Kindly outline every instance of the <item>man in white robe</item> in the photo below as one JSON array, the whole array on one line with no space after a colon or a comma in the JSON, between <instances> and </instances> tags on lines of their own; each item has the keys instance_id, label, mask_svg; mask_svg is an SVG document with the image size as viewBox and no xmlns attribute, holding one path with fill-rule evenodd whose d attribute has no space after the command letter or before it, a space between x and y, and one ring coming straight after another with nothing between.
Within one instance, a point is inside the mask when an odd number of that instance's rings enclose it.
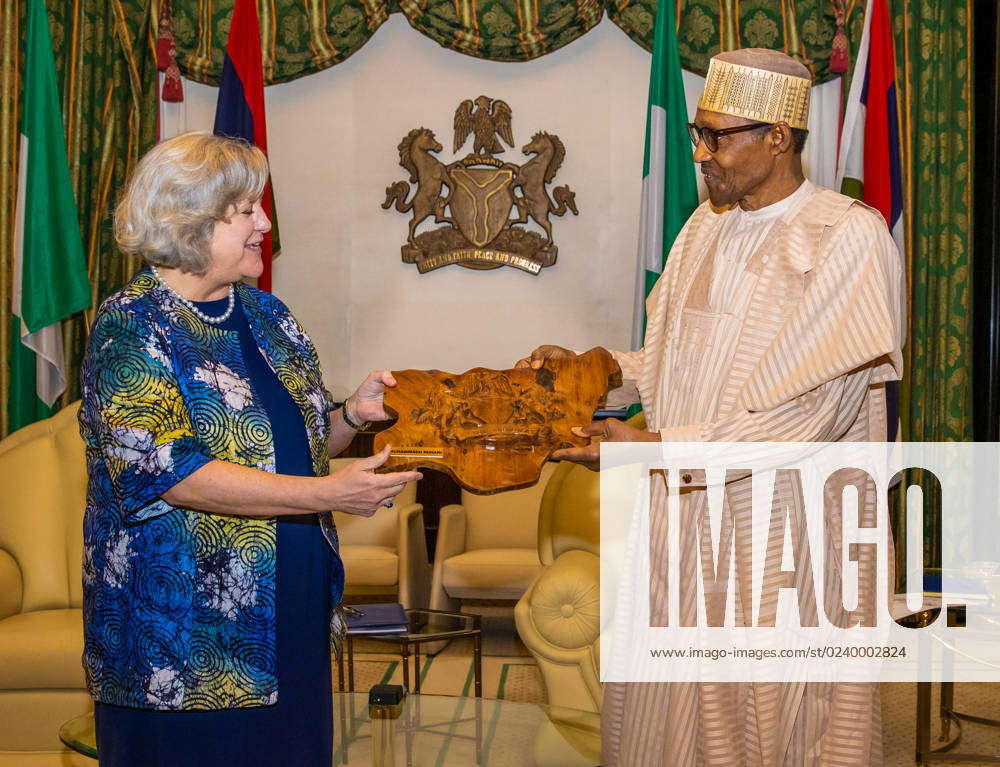
<instances>
[{"instance_id":1,"label":"man in white robe","mask_svg":"<svg viewBox=\"0 0 1000 767\"><path fill-rule=\"evenodd\" d=\"M712 61L694 124L690 128L710 199L695 211L672 246L663 274L647 301L646 345L637 352L611 352L639 393L648 432L613 419L583 428L581 433L614 441L885 441L887 430L885 383L900 378L902 367L904 275L900 256L878 211L805 180L801 163L811 78L807 69L785 54L758 48L718 54ZM606 684L602 718L603 767L878 767L882 764L881 725L877 684ZM705 512L705 493L694 476L683 476L690 486L681 499L681 512L699 520ZM726 498L737 520L750 504L749 480L726 484ZM559 451L552 457L598 467L598 446ZM541 367L546 359L574 354L557 346L542 346L517 364ZM653 580L650 604L666 601L666 582ZM651 531L654 555L667 536L654 522ZM653 509L666 503L666 489L653 483ZM738 599L747 599L748 579L736 574ZM681 594L681 610L693 610L695 594ZM862 504L868 515L874 511L870 495ZM840 561L839 548L828 553L828 561Z\"/></svg>"}]
</instances>

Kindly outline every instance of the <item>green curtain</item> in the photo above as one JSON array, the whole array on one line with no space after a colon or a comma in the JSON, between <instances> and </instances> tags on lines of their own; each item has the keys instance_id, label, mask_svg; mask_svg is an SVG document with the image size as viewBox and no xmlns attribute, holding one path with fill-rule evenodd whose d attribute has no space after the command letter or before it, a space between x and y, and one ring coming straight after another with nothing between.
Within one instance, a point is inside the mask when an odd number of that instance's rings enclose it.
<instances>
[{"instance_id":1,"label":"green curtain","mask_svg":"<svg viewBox=\"0 0 1000 767\"><path fill-rule=\"evenodd\" d=\"M137 265L120 256L113 242L110 217L117 192L133 164L156 140L156 67L153 9L147 0L71 0L67 2L47 2L57 73L61 90L71 176L78 207L92 290L92 308L64 322L64 344L70 378L60 406L79 398L78 373L94 308L109 294L121 286ZM17 141L24 49L25 17L23 0L5 0L0 15L0 57L3 65L0 78L0 324L0 435L7 434L8 367L10 320L11 268L13 257L13 208L16 197Z\"/></svg>"},{"instance_id":2,"label":"green curtain","mask_svg":"<svg viewBox=\"0 0 1000 767\"><path fill-rule=\"evenodd\" d=\"M971 230L971 92L972 82L968 0L890 0L898 65L897 80L903 125L907 210L907 254L910 285L909 329L901 403L903 438L912 441L972 440L972 319L969 284L972 253Z\"/></svg>"},{"instance_id":3,"label":"green curtain","mask_svg":"<svg viewBox=\"0 0 1000 767\"><path fill-rule=\"evenodd\" d=\"M782 50L802 60L813 72L818 84L839 76L829 71L829 60L836 27L834 10L830 0L671 0L675 5L681 61L685 69L702 75L706 73L709 59L719 51L748 47L758 47ZM607 0L608 16L642 47L651 51L657 0ZM855 57L863 25L865 3L854 0L847 9L847 30L852 62Z\"/></svg>"},{"instance_id":4,"label":"green curtain","mask_svg":"<svg viewBox=\"0 0 1000 767\"><path fill-rule=\"evenodd\" d=\"M402 12L414 28L448 49L495 61L526 61L556 50L585 34L601 20L604 12L638 44L651 51L657 0L422 0L272 0L258 3L263 44L265 81L270 84L288 81L339 63L363 46L391 12ZM830 53L836 26L831 0L670 0L676 4L679 46L683 68L704 75L710 57L722 49L757 47L784 49L811 67L819 83L837 76L829 71ZM218 83L233 0L175 0L172 8L180 71L193 80L213 84ZM854 58L863 22L864 2L849 0L847 11L848 41Z\"/></svg>"}]
</instances>

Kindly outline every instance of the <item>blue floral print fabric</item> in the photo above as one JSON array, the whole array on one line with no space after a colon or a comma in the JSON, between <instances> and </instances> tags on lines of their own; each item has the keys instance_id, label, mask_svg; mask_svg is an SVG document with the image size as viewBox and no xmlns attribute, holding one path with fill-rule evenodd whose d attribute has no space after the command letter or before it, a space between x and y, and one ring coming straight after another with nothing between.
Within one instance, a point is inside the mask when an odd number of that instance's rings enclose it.
<instances>
[{"instance_id":1,"label":"blue floral print fabric","mask_svg":"<svg viewBox=\"0 0 1000 767\"><path fill-rule=\"evenodd\" d=\"M272 704L277 696L275 630L276 519L227 516L173 507L159 496L213 458L273 473L275 464L271 425L254 389L240 351L237 334L202 322L144 269L101 306L93 326L82 374L81 432L86 444L89 483L84 528L84 666L91 694L102 703L165 710L240 708ZM328 475L328 412L333 402L322 381L317 352L303 329L278 298L240 284L235 290L260 351L303 414L315 475ZM330 585L334 606L340 602L344 582L343 565L337 557ZM339 543L330 513L319 519L325 536L335 552Z\"/></svg>"}]
</instances>

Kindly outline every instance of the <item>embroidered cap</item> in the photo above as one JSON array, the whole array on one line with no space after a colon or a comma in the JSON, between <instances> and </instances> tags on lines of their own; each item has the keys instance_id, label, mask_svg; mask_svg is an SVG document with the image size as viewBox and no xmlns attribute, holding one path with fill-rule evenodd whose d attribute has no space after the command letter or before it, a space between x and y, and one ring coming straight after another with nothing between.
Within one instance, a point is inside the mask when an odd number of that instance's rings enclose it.
<instances>
[{"instance_id":1,"label":"embroidered cap","mask_svg":"<svg viewBox=\"0 0 1000 767\"><path fill-rule=\"evenodd\" d=\"M812 80L812 75L803 64L782 52L758 48L749 48L717 54L710 61L705 86L698 105L702 110L748 118L757 122L772 123L784 122L793 128L807 128Z\"/></svg>"}]
</instances>

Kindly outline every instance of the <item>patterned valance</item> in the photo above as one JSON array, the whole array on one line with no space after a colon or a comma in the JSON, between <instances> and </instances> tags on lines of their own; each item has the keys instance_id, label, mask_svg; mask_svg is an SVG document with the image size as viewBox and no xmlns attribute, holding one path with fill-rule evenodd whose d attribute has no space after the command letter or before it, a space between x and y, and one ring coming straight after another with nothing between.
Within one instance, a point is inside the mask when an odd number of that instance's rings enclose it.
<instances>
[{"instance_id":1,"label":"patterned valance","mask_svg":"<svg viewBox=\"0 0 1000 767\"><path fill-rule=\"evenodd\" d=\"M399 7L413 27L443 46L475 57L499 61L523 61L533 59L557 49L573 41L597 24L603 15L601 0L457 0L400 0Z\"/></svg>"},{"instance_id":2,"label":"patterned valance","mask_svg":"<svg viewBox=\"0 0 1000 767\"><path fill-rule=\"evenodd\" d=\"M643 48L651 49L657 0L324 0L271 0L258 3L264 58L264 73L267 84L285 82L340 63L365 44L392 11L404 13L410 25L442 46L475 57L498 61L527 61L567 45L593 28L607 11L609 17ZM720 50L746 47L783 49L809 65L820 83L833 78L828 66L836 27L834 4L829 0L675 0L679 47L683 68L704 75L709 58ZM173 21L180 69L189 79L217 84L234 0L173 0ZM864 4L853 0L838 0L846 5L848 41L853 60L862 27Z\"/></svg>"},{"instance_id":3,"label":"patterned valance","mask_svg":"<svg viewBox=\"0 0 1000 767\"><path fill-rule=\"evenodd\" d=\"M386 0L273 0L258 3L265 82L269 84L285 82L325 69L346 59L364 45L389 15ZM172 10L179 68L186 77L199 82L218 85L234 0L174 0Z\"/></svg>"},{"instance_id":4,"label":"patterned valance","mask_svg":"<svg viewBox=\"0 0 1000 767\"><path fill-rule=\"evenodd\" d=\"M700 75L706 74L709 59L721 50L755 47L783 50L801 60L812 70L818 84L839 76L830 72L829 65L834 36L837 32L835 10L830 0L680 0L672 0L676 5L678 43L682 67ZM652 49L657 0L607 0L608 16L637 43L647 50ZM855 57L863 26L865 2L844 2L847 38L852 63Z\"/></svg>"}]
</instances>

